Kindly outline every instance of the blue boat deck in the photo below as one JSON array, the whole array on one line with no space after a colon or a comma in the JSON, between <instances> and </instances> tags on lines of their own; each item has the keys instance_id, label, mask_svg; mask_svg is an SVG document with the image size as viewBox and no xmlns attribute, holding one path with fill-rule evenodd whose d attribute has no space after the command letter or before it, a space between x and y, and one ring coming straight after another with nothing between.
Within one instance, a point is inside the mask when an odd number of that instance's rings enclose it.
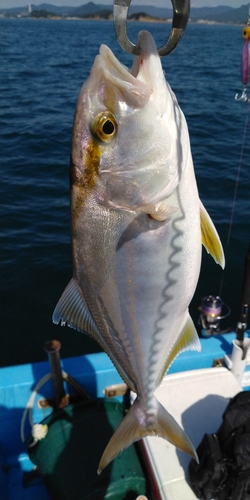
<instances>
[{"instance_id":1,"label":"blue boat deck","mask_svg":"<svg viewBox=\"0 0 250 500\"><path fill-rule=\"evenodd\" d=\"M49 362L43 362L3 368L0 371L0 458L2 466L0 472L0 482L2 486L1 500L49 500L49 496L41 478L34 473L34 465L30 460L23 444L20 431L22 419L29 399L37 384L50 371ZM104 397L104 387L119 383L121 379L113 365L105 353L97 353L78 357L62 359L61 364L63 370L71 375L86 391L92 397ZM201 339L202 348L201 352L188 351L181 353L170 367L169 373L173 373L212 367L215 359L223 359L226 354L230 355L232 348L232 342L235 338L235 333L228 333ZM34 401L33 416L34 422L39 422L50 413L51 409L39 409L36 404L38 399L53 397L53 389L51 379L41 387ZM25 435L29 435L30 429L29 422L25 423ZM65 386L66 393L72 392L71 386ZM250 335L249 330L245 336Z\"/></svg>"}]
</instances>

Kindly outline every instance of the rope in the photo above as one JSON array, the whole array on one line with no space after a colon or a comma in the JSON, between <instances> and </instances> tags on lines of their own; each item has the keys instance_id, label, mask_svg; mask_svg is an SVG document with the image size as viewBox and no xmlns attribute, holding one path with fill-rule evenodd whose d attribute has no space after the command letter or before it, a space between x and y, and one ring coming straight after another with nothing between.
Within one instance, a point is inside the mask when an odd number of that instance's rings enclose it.
<instances>
[{"instance_id":1,"label":"rope","mask_svg":"<svg viewBox=\"0 0 250 500\"><path fill-rule=\"evenodd\" d=\"M29 412L29 421L32 428L33 428L34 424L33 419L33 412L32 412L34 404L35 399L38 392L45 383L52 377L51 373L50 373L41 378L37 384L32 392L25 409L21 422L21 427L20 431L21 437L22 442L25 442L25 435L24 431L27 415ZM66 372L62 372L62 375L65 380L69 379L68 378L68 374Z\"/></svg>"},{"instance_id":2,"label":"rope","mask_svg":"<svg viewBox=\"0 0 250 500\"><path fill-rule=\"evenodd\" d=\"M51 378L51 374L49 373L42 378L35 387L35 388L31 394L25 409L21 422L21 431L20 429L22 443L23 442L25 441L24 428L28 412L29 412L30 421L30 425L33 426L32 410L33 408L35 398L37 394L37 393L44 384Z\"/></svg>"},{"instance_id":3,"label":"rope","mask_svg":"<svg viewBox=\"0 0 250 500\"><path fill-rule=\"evenodd\" d=\"M38 392L45 383L53 376L49 373L43 377L37 384L32 392L25 409L21 422L21 428L20 430L22 443L26 440L24 432L25 424L28 412L29 414L29 421L32 429L38 424L34 424L33 419L33 408L35 399ZM77 382L76 380L71 377L67 372L61 371L63 379L73 387L80 395L84 400L89 401L90 398L81 386Z\"/></svg>"}]
</instances>

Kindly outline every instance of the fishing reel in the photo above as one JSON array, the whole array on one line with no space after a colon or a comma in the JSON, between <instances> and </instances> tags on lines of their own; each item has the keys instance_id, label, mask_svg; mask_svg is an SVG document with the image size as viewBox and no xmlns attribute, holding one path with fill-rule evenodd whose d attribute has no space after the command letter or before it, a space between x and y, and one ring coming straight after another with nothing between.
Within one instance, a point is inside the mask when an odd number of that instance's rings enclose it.
<instances>
[{"instance_id":1,"label":"fishing reel","mask_svg":"<svg viewBox=\"0 0 250 500\"><path fill-rule=\"evenodd\" d=\"M198 323L202 325L202 335L205 336L215 335L221 332L220 327L220 320L224 319L229 315L231 311L229 307L222 300L219 296L208 295L201 299L201 304L199 308L200 314ZM222 312L223 306L226 310L222 316Z\"/></svg>"}]
</instances>

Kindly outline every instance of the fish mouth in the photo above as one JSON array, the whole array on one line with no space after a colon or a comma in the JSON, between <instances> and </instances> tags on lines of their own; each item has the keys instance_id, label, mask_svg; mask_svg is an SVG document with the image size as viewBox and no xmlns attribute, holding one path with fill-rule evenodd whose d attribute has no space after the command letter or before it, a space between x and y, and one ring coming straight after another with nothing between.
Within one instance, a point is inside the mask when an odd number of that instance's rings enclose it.
<instances>
[{"instance_id":1,"label":"fish mouth","mask_svg":"<svg viewBox=\"0 0 250 500\"><path fill-rule=\"evenodd\" d=\"M163 74L160 58L152 35L146 31L140 31L138 38L138 44L142 52L139 56L135 56L131 71L117 59L109 47L101 44L98 62L101 66L105 80L114 85L123 96L127 104L133 107L144 107L147 103L157 85L157 90L159 90L159 86L162 80Z\"/></svg>"},{"instance_id":2,"label":"fish mouth","mask_svg":"<svg viewBox=\"0 0 250 500\"><path fill-rule=\"evenodd\" d=\"M143 30L139 32L138 38L137 45L140 49L140 56L135 56L133 65L130 72L134 77L150 86L150 87L154 89L155 83L158 79L159 75L163 73L160 59L156 45L154 40L152 36L148 31Z\"/></svg>"}]
</instances>

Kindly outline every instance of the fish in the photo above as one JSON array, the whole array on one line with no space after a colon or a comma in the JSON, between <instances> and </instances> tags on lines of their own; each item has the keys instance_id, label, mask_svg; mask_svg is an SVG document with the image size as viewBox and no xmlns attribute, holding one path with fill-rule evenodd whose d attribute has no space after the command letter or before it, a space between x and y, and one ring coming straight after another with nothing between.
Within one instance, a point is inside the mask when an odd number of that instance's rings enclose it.
<instances>
[{"instance_id":1,"label":"fish","mask_svg":"<svg viewBox=\"0 0 250 500\"><path fill-rule=\"evenodd\" d=\"M136 441L148 435L160 436L197 459L195 448L182 428L156 398L155 391L178 353L188 349L200 350L200 341L188 309L196 287L200 271L202 243L217 263L224 268L225 262L222 246L214 225L199 198L192 159L187 123L175 96L166 79L153 37L146 31L140 31L138 41L141 53L135 56L130 70L119 61L108 46L102 44L89 75L80 92L76 107L73 128L70 168L71 190L71 228L73 276L58 302L53 314L53 322L84 332L97 341L110 358L129 389L136 393L137 397L105 448L98 467L98 474L123 450Z\"/></svg>"}]
</instances>

